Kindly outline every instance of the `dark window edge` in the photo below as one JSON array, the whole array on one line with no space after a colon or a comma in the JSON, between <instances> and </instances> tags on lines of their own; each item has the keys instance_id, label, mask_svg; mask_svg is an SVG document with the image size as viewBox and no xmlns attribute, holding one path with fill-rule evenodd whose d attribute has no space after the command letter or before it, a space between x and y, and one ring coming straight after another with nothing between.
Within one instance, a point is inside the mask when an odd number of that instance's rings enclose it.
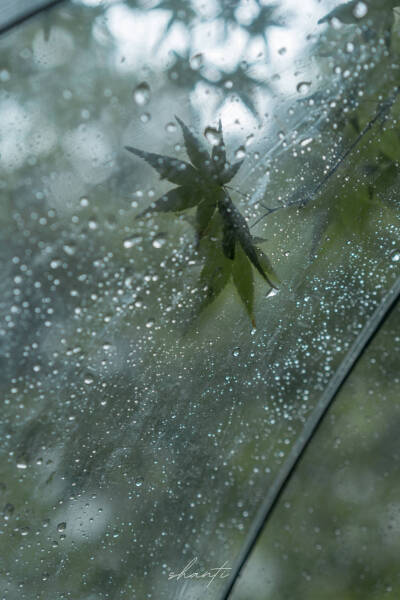
<instances>
[{"instance_id":1,"label":"dark window edge","mask_svg":"<svg viewBox=\"0 0 400 600\"><path fill-rule=\"evenodd\" d=\"M67 1L65 0L50 0L37 7L23 12L13 19L0 25L0 35L5 33L29 19L52 7Z\"/></svg>"},{"instance_id":2,"label":"dark window edge","mask_svg":"<svg viewBox=\"0 0 400 600\"><path fill-rule=\"evenodd\" d=\"M382 326L392 313L400 299L400 277L399 277L374 312L366 325L357 337L317 403L302 432L294 445L276 479L269 488L265 498L254 520L235 566L232 570L232 574L221 596L221 600L227 600L230 596L237 581L240 576L266 525L303 456L312 439L345 382Z\"/></svg>"}]
</instances>

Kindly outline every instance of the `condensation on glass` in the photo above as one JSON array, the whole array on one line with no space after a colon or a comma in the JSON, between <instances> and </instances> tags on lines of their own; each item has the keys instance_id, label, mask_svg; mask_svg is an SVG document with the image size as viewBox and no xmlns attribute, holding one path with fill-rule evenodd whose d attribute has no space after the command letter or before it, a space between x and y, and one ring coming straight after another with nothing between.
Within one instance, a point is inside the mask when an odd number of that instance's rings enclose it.
<instances>
[{"instance_id":1,"label":"condensation on glass","mask_svg":"<svg viewBox=\"0 0 400 600\"><path fill-rule=\"evenodd\" d=\"M350 376L310 446L283 496L276 512L266 528L232 596L236 600L240 598L288 598L294 595L298 598L373 598L397 595L400 588L398 564L399 549L399 470L398 433L400 414L399 344L400 340L400 306L398 305L381 329Z\"/></svg>"},{"instance_id":2,"label":"condensation on glass","mask_svg":"<svg viewBox=\"0 0 400 600\"><path fill-rule=\"evenodd\" d=\"M393 2L350 2L344 7L329 1L161 1L124 0L120 2L68 1L0 37L0 157L2 276L0 281L2 386L0 495L2 515L0 587L7 599L59 598L219 598L260 506L337 367L398 276L400 257L398 219L398 162L398 13ZM173 211L159 210L162 196L173 203ZM217 577L193 577L224 567ZM183 182L184 190L169 192Z\"/></svg>"}]
</instances>

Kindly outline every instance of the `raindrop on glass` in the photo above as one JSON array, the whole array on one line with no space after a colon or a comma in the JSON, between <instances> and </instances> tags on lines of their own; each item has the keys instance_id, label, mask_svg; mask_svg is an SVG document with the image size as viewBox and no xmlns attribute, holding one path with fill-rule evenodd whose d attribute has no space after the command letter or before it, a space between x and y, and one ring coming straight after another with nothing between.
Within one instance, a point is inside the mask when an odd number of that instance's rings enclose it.
<instances>
[{"instance_id":1,"label":"raindrop on glass","mask_svg":"<svg viewBox=\"0 0 400 600\"><path fill-rule=\"evenodd\" d=\"M160 235L153 239L152 244L153 247L158 249L163 247L166 242L166 240L164 236Z\"/></svg>"},{"instance_id":2,"label":"raindrop on glass","mask_svg":"<svg viewBox=\"0 0 400 600\"><path fill-rule=\"evenodd\" d=\"M246 155L246 151L244 147L242 146L240 147L239 147L235 153L235 157L238 161L239 160L243 159Z\"/></svg>"},{"instance_id":3,"label":"raindrop on glass","mask_svg":"<svg viewBox=\"0 0 400 600\"><path fill-rule=\"evenodd\" d=\"M251 145L254 140L254 134L249 134L246 139L246 147L250 145Z\"/></svg>"},{"instance_id":4,"label":"raindrop on glass","mask_svg":"<svg viewBox=\"0 0 400 600\"><path fill-rule=\"evenodd\" d=\"M207 127L204 132L204 134L206 138L211 145L218 145L221 141L221 135L218 131L218 130L212 127Z\"/></svg>"},{"instance_id":5,"label":"raindrop on glass","mask_svg":"<svg viewBox=\"0 0 400 600\"><path fill-rule=\"evenodd\" d=\"M354 8L353 13L356 18L360 19L366 16L368 9L367 5L363 2L361 1L356 4Z\"/></svg>"},{"instance_id":6,"label":"raindrop on glass","mask_svg":"<svg viewBox=\"0 0 400 600\"><path fill-rule=\"evenodd\" d=\"M132 237L134 238L129 238L124 240L123 242L123 246L125 249L129 249L133 247L138 242L138 238L136 237Z\"/></svg>"},{"instance_id":7,"label":"raindrop on glass","mask_svg":"<svg viewBox=\"0 0 400 600\"><path fill-rule=\"evenodd\" d=\"M149 103L151 94L149 85L146 82L142 82L135 88L133 94L134 100L138 106L143 106Z\"/></svg>"},{"instance_id":8,"label":"raindrop on glass","mask_svg":"<svg viewBox=\"0 0 400 600\"><path fill-rule=\"evenodd\" d=\"M311 86L311 82L302 81L301 83L300 81L296 87L297 92L301 94L306 94L309 90Z\"/></svg>"},{"instance_id":9,"label":"raindrop on glass","mask_svg":"<svg viewBox=\"0 0 400 600\"><path fill-rule=\"evenodd\" d=\"M266 297L269 298L276 296L278 293L280 291L274 288L270 288L272 289L267 293Z\"/></svg>"},{"instance_id":10,"label":"raindrop on glass","mask_svg":"<svg viewBox=\"0 0 400 600\"><path fill-rule=\"evenodd\" d=\"M76 248L72 243L63 245L63 249L66 254L70 256L74 255L76 251Z\"/></svg>"},{"instance_id":11,"label":"raindrop on glass","mask_svg":"<svg viewBox=\"0 0 400 600\"><path fill-rule=\"evenodd\" d=\"M203 62L203 55L200 53L199 53L190 58L190 66L193 70L197 70L202 66Z\"/></svg>"},{"instance_id":12,"label":"raindrop on glass","mask_svg":"<svg viewBox=\"0 0 400 600\"><path fill-rule=\"evenodd\" d=\"M175 132L177 128L174 122L169 122L165 127L166 132L169 133L173 133Z\"/></svg>"},{"instance_id":13,"label":"raindrop on glass","mask_svg":"<svg viewBox=\"0 0 400 600\"><path fill-rule=\"evenodd\" d=\"M399 262L400 260L400 251L396 250L392 252L391 257L391 261L395 263Z\"/></svg>"}]
</instances>

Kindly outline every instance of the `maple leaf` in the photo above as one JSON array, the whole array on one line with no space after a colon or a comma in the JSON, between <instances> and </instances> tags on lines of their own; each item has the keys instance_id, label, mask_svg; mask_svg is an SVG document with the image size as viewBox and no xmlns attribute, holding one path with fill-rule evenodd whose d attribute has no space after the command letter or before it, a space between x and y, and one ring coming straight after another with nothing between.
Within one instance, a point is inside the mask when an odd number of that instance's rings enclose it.
<instances>
[{"instance_id":1,"label":"maple leaf","mask_svg":"<svg viewBox=\"0 0 400 600\"><path fill-rule=\"evenodd\" d=\"M224 185L234 177L241 167L243 159L231 164L227 159L221 121L214 133L215 142L210 153L203 142L180 118L175 117L183 133L184 142L190 163L172 157L147 152L131 146L125 146L128 151L149 163L159 174L161 179L165 179L178 186L167 192L135 218L142 218L155 213L170 212L181 212L196 207L196 217L194 223L204 263L200 278L207 295L201 304L200 311L219 295L231 278L254 327L254 292L253 267L271 287L278 288L279 281L268 258L256 244L259 240L252 237L246 221L231 199Z\"/></svg>"}]
</instances>

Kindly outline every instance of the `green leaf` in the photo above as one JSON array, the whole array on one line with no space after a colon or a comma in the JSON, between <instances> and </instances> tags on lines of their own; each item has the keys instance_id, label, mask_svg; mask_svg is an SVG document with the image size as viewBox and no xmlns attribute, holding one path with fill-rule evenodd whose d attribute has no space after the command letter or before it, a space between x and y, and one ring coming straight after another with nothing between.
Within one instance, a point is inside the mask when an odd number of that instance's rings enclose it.
<instances>
[{"instance_id":1,"label":"green leaf","mask_svg":"<svg viewBox=\"0 0 400 600\"><path fill-rule=\"evenodd\" d=\"M229 222L224 222L223 233L222 247L224 255L230 260L234 260L235 256L236 235L234 229Z\"/></svg>"},{"instance_id":2,"label":"green leaf","mask_svg":"<svg viewBox=\"0 0 400 600\"><path fill-rule=\"evenodd\" d=\"M221 184L224 184L229 182L236 174L240 168L243 163L245 159L243 158L237 162L232 165L227 166L223 171L220 176L220 180Z\"/></svg>"},{"instance_id":3,"label":"green leaf","mask_svg":"<svg viewBox=\"0 0 400 600\"><path fill-rule=\"evenodd\" d=\"M253 312L254 308L254 284L252 268L250 262L240 246L237 250L235 259L232 270L234 284L239 295L248 313L254 327L256 326Z\"/></svg>"},{"instance_id":4,"label":"green leaf","mask_svg":"<svg viewBox=\"0 0 400 600\"><path fill-rule=\"evenodd\" d=\"M135 217L138 218L152 213L163 212L179 212L193 207L201 201L201 192L192 189L187 187L179 187L171 190L165 194L148 208Z\"/></svg>"},{"instance_id":5,"label":"green leaf","mask_svg":"<svg viewBox=\"0 0 400 600\"><path fill-rule=\"evenodd\" d=\"M261 249L256 247L255 249L261 266L272 288L278 289L281 283L273 268L271 263L269 259L265 253Z\"/></svg>"},{"instance_id":6,"label":"green leaf","mask_svg":"<svg viewBox=\"0 0 400 600\"><path fill-rule=\"evenodd\" d=\"M234 230L236 237L248 258L263 278L269 283L270 282L261 265L250 232L249 228L245 219L240 212L236 208L227 194L221 194L218 201L218 207L225 226Z\"/></svg>"},{"instance_id":7,"label":"green leaf","mask_svg":"<svg viewBox=\"0 0 400 600\"><path fill-rule=\"evenodd\" d=\"M173 183L180 185L189 185L191 186L200 184L200 178L198 173L193 166L186 162L170 157L153 153L149 153L130 146L125 146L126 150L142 158L152 166L160 175L162 179L166 179Z\"/></svg>"},{"instance_id":8,"label":"green leaf","mask_svg":"<svg viewBox=\"0 0 400 600\"><path fill-rule=\"evenodd\" d=\"M208 226L216 208L216 202L208 198L204 198L200 203L197 208L196 215L196 230L199 237L201 238L204 234Z\"/></svg>"},{"instance_id":9,"label":"green leaf","mask_svg":"<svg viewBox=\"0 0 400 600\"><path fill-rule=\"evenodd\" d=\"M208 152L200 139L192 133L192 132L178 116L175 117L181 128L183 133L184 141L187 153L193 165L200 169L210 168L211 162L210 156Z\"/></svg>"},{"instance_id":10,"label":"green leaf","mask_svg":"<svg viewBox=\"0 0 400 600\"><path fill-rule=\"evenodd\" d=\"M206 297L201 305L200 310L204 309L209 304L220 294L228 282L232 272L232 262L225 257L218 246L215 242L208 242L206 248L206 260L200 275L200 281L202 286L206 287Z\"/></svg>"}]
</instances>

